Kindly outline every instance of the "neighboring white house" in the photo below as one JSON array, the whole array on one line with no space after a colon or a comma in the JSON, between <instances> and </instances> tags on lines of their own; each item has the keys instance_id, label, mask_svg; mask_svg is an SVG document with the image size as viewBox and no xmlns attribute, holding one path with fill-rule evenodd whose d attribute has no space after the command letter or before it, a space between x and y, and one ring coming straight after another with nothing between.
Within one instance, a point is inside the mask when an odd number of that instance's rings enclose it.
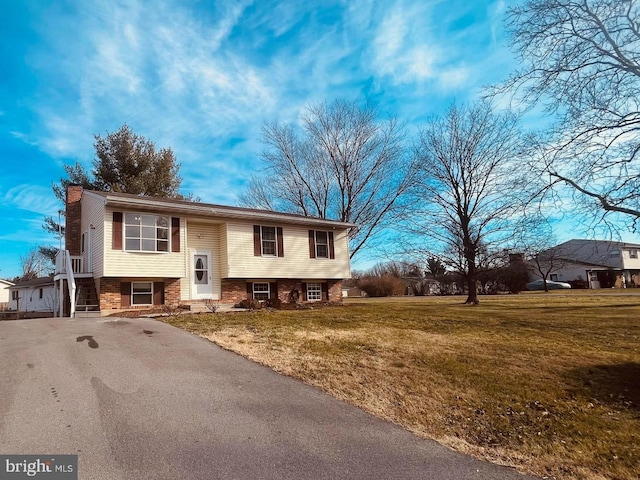
<instances>
[{"instance_id":1,"label":"neighboring white house","mask_svg":"<svg viewBox=\"0 0 640 480\"><path fill-rule=\"evenodd\" d=\"M614 287L619 276L623 275L626 287L640 286L640 244L597 240L572 239L549 249L540 255L548 254L549 258L553 258L555 266L547 280L566 282L580 280L587 282L589 288L609 288ZM534 271L534 278L540 278L536 276Z\"/></svg>"},{"instance_id":2,"label":"neighboring white house","mask_svg":"<svg viewBox=\"0 0 640 480\"><path fill-rule=\"evenodd\" d=\"M10 295L9 287L15 284L6 280L0 279L0 310L8 308L8 306Z\"/></svg>"},{"instance_id":3,"label":"neighboring white house","mask_svg":"<svg viewBox=\"0 0 640 480\"><path fill-rule=\"evenodd\" d=\"M10 296L8 308L15 311L26 312L53 313L57 305L57 296L55 292L53 277L43 277L19 282L9 287Z\"/></svg>"},{"instance_id":4,"label":"neighboring white house","mask_svg":"<svg viewBox=\"0 0 640 480\"><path fill-rule=\"evenodd\" d=\"M285 213L125 194L90 191L71 185L67 192L65 243L66 254L58 254L55 279L60 298L64 298L65 312L70 312L72 301L77 301L79 309L98 310L105 315L117 310L160 305L187 304L212 300L232 305L248 298L262 301L275 298L285 301L295 297L302 301L340 301L342 297L342 280L350 277L348 233L353 224Z\"/></svg>"}]
</instances>

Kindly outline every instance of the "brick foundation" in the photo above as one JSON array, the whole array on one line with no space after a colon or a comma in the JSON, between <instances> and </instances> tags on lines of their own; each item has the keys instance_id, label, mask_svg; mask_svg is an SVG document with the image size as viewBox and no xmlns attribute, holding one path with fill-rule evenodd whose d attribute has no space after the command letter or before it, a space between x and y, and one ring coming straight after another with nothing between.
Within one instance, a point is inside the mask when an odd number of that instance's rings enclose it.
<instances>
[{"instance_id":1,"label":"brick foundation","mask_svg":"<svg viewBox=\"0 0 640 480\"><path fill-rule=\"evenodd\" d=\"M101 312L108 314L115 310L122 310L142 308L149 308L145 307L132 306L122 307L121 302L120 286L121 280L120 278L103 277L96 279L96 287L98 294L100 308ZM165 305L178 305L180 302L180 279L157 279L154 281L164 281L164 301Z\"/></svg>"},{"instance_id":2,"label":"brick foundation","mask_svg":"<svg viewBox=\"0 0 640 480\"><path fill-rule=\"evenodd\" d=\"M181 298L181 293L180 278L174 279L164 279L164 299L165 305L176 305L180 304Z\"/></svg>"},{"instance_id":3,"label":"brick foundation","mask_svg":"<svg viewBox=\"0 0 640 480\"><path fill-rule=\"evenodd\" d=\"M299 280L283 279L277 281L278 285L278 297L281 301L286 303L290 301L289 294L295 289L298 293L299 302L302 301L303 296L303 292L302 281Z\"/></svg>"},{"instance_id":4,"label":"brick foundation","mask_svg":"<svg viewBox=\"0 0 640 480\"><path fill-rule=\"evenodd\" d=\"M148 307L129 306L121 307L120 278L104 277L96 279L96 287L98 294L99 303L102 314L116 313L114 311L131 310ZM248 298L246 280L222 280L222 292L220 303L227 304L236 304ZM299 302L303 302L303 284L302 280L284 279L278 279L278 298L283 302L289 302L289 295L293 290L297 290L299 297ZM164 305L177 305L181 303L180 296L180 279L164 279ZM332 303L342 303L342 280L328 280L328 301Z\"/></svg>"},{"instance_id":5,"label":"brick foundation","mask_svg":"<svg viewBox=\"0 0 640 480\"><path fill-rule=\"evenodd\" d=\"M342 280L329 280L328 283L328 301L332 303L342 303Z\"/></svg>"},{"instance_id":6,"label":"brick foundation","mask_svg":"<svg viewBox=\"0 0 640 480\"><path fill-rule=\"evenodd\" d=\"M221 303L228 304L236 304L248 298L247 287L247 280L227 280L223 279L221 283L222 288L221 297ZM303 302L303 284L302 280L290 279L277 279L278 289L278 298L283 302L288 302L290 293L294 290L297 290L299 297L299 302ZM342 303L342 280L328 280L328 301L332 303Z\"/></svg>"},{"instance_id":7,"label":"brick foundation","mask_svg":"<svg viewBox=\"0 0 640 480\"><path fill-rule=\"evenodd\" d=\"M119 278L109 278L103 277L96 280L96 286L98 293L99 303L101 312L107 312L116 309L121 309L120 280Z\"/></svg>"},{"instance_id":8,"label":"brick foundation","mask_svg":"<svg viewBox=\"0 0 640 480\"><path fill-rule=\"evenodd\" d=\"M248 298L246 283L244 280L222 280L221 285L221 303L228 304L236 304L243 300Z\"/></svg>"}]
</instances>

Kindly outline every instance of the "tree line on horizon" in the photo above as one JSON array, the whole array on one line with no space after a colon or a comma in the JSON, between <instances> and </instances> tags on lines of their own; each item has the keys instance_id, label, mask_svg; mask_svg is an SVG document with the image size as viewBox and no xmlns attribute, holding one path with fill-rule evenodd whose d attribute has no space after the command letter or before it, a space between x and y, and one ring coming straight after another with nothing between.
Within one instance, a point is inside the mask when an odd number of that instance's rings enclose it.
<instances>
[{"instance_id":1,"label":"tree line on horizon","mask_svg":"<svg viewBox=\"0 0 640 480\"><path fill-rule=\"evenodd\" d=\"M239 201L244 206L292 212L356 224L350 233L351 257L368 249L426 264L427 258L435 258L467 283L467 304L478 304L476 285L485 268L511 248L535 256L552 246L553 234L547 215L550 206L569 196L572 209L606 228L614 228L611 219L624 218L629 229L635 231L640 214L640 170L639 166L640 92L640 9L636 0L531 0L507 10L506 25L521 66L499 85L487 89L482 100L468 105L453 105L442 115L429 120L412 139L399 119L383 116L375 104L341 100L308 106L299 125L265 123L262 130L264 171L253 175ZM90 189L194 200L194 196L181 194L180 166L170 148L156 149L154 143L136 134L125 124L116 132L95 136L96 155L90 174L80 163L65 166L66 177L53 185L54 195L64 203L66 188L71 182ZM553 121L547 130L524 132L518 119L522 109L542 107ZM507 99L520 106L519 112L493 108L494 98ZM54 218L48 217L43 227L56 235L62 229ZM40 253L51 256L57 249L42 248Z\"/></svg>"}]
</instances>

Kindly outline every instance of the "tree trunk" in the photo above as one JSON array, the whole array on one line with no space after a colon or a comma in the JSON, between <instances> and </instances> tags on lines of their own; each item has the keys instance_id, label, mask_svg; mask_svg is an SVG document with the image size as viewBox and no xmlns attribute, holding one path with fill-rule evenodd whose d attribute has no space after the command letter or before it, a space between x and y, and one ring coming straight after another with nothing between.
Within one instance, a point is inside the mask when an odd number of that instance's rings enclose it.
<instances>
[{"instance_id":1,"label":"tree trunk","mask_svg":"<svg viewBox=\"0 0 640 480\"><path fill-rule=\"evenodd\" d=\"M471 304L475 305L479 304L479 301L477 291L477 284L475 278L471 277L467 279L468 295L467 300L466 298L465 304Z\"/></svg>"}]
</instances>

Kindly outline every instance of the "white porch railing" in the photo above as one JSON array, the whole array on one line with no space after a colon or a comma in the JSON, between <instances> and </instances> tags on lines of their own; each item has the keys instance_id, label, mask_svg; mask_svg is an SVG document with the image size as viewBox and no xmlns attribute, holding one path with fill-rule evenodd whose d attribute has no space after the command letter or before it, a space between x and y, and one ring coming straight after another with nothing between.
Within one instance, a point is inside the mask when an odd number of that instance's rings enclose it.
<instances>
[{"instance_id":1,"label":"white porch railing","mask_svg":"<svg viewBox=\"0 0 640 480\"><path fill-rule=\"evenodd\" d=\"M68 288L70 300L70 310L69 315L71 318L75 317L76 305L76 284L73 271L73 265L71 257L67 251L65 251L67 275Z\"/></svg>"},{"instance_id":2,"label":"white porch railing","mask_svg":"<svg viewBox=\"0 0 640 480\"><path fill-rule=\"evenodd\" d=\"M56 256L56 263L55 274L60 276L60 283L59 287L60 295L60 300L59 305L61 317L63 314L63 294L62 281L66 278L68 286L68 292L70 303L70 307L69 316L73 318L75 316L76 306L76 285L74 273L82 273L83 267L82 257L78 256L71 256L67 250L59 250Z\"/></svg>"},{"instance_id":3,"label":"white porch railing","mask_svg":"<svg viewBox=\"0 0 640 480\"><path fill-rule=\"evenodd\" d=\"M60 250L56 255L55 273L67 273L68 268L74 273L89 273L91 272L85 271L84 258L83 256L71 256L67 250ZM71 262L71 266L68 267L67 262L67 258L68 256Z\"/></svg>"}]
</instances>

